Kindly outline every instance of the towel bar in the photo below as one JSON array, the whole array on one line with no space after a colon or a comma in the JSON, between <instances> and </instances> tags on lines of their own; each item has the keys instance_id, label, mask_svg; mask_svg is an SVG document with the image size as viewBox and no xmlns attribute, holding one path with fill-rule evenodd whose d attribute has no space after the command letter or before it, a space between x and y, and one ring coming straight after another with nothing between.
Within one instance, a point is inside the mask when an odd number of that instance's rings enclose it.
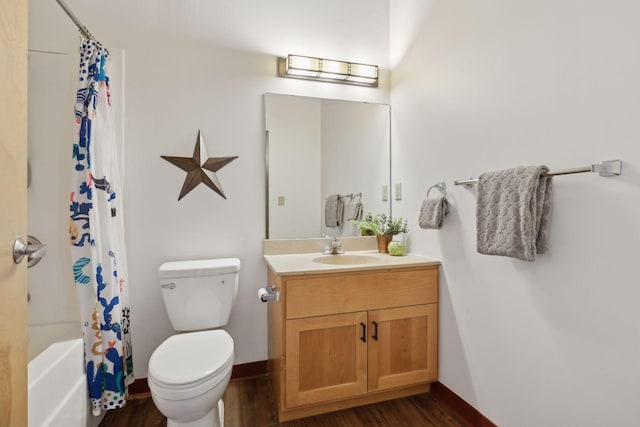
<instances>
[{"instance_id":1,"label":"towel bar","mask_svg":"<svg viewBox=\"0 0 640 427\"><path fill-rule=\"evenodd\" d=\"M622 160L609 160L607 161L603 161L599 163L588 166L562 170L546 173L550 176L573 174L577 173L594 172L598 172L600 176L607 177L621 175ZM458 180L454 181L454 185L463 185L468 188L469 188L478 182L478 178L468 178L466 179Z\"/></svg>"},{"instance_id":2,"label":"towel bar","mask_svg":"<svg viewBox=\"0 0 640 427\"><path fill-rule=\"evenodd\" d=\"M343 198L348 198L353 199L357 197L362 197L362 193L360 192L356 193L351 193L342 195L338 195Z\"/></svg>"}]
</instances>

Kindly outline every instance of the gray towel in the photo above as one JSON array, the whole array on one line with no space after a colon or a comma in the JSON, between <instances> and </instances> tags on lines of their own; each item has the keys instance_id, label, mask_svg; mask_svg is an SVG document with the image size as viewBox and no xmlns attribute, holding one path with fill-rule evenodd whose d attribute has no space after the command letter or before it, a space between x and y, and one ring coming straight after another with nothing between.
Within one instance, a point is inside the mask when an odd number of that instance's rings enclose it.
<instances>
[{"instance_id":1,"label":"gray towel","mask_svg":"<svg viewBox=\"0 0 640 427\"><path fill-rule=\"evenodd\" d=\"M325 227L332 228L341 227L343 222L344 208L343 202L342 198L338 195L331 195L326 198L325 207Z\"/></svg>"},{"instance_id":2,"label":"gray towel","mask_svg":"<svg viewBox=\"0 0 640 427\"><path fill-rule=\"evenodd\" d=\"M338 199L337 211L336 212L337 224L338 228L343 226L344 218L344 200L343 198L339 196Z\"/></svg>"},{"instance_id":3,"label":"gray towel","mask_svg":"<svg viewBox=\"0 0 640 427\"><path fill-rule=\"evenodd\" d=\"M355 220L362 220L363 214L363 205L359 199L358 200L358 201L354 203L352 202L349 206L349 211L348 218L346 218L350 221Z\"/></svg>"},{"instance_id":4,"label":"gray towel","mask_svg":"<svg viewBox=\"0 0 640 427\"><path fill-rule=\"evenodd\" d=\"M532 166L528 167L520 167L482 174L478 181L476 216L477 228L477 251L482 254L507 256L528 261L534 261L537 253L545 253L549 248L549 232L551 216L552 178L544 174L549 171L546 166Z\"/></svg>"},{"instance_id":5,"label":"gray towel","mask_svg":"<svg viewBox=\"0 0 640 427\"><path fill-rule=\"evenodd\" d=\"M441 229L445 215L449 212L449 207L447 199L443 196L431 199L427 198L423 201L419 216L419 226L424 229Z\"/></svg>"}]
</instances>

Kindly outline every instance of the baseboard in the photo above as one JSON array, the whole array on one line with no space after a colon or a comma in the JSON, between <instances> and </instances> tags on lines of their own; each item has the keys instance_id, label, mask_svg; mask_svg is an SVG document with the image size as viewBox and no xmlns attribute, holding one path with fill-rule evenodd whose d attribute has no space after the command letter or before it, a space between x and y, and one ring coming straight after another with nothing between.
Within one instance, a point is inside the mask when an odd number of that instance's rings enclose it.
<instances>
[{"instance_id":1,"label":"baseboard","mask_svg":"<svg viewBox=\"0 0 640 427\"><path fill-rule=\"evenodd\" d=\"M462 417L474 427L497 427L497 425L487 418L459 396L440 382L431 383L431 394Z\"/></svg>"},{"instance_id":2,"label":"baseboard","mask_svg":"<svg viewBox=\"0 0 640 427\"><path fill-rule=\"evenodd\" d=\"M262 360L264 361L259 361L242 364L234 365L232 372L231 381L238 380L242 380L254 378L267 375L268 371L267 360Z\"/></svg>"},{"instance_id":3,"label":"baseboard","mask_svg":"<svg viewBox=\"0 0 640 427\"><path fill-rule=\"evenodd\" d=\"M150 392L147 381L147 378L136 378L134 382L128 386L128 399L144 398L150 396Z\"/></svg>"},{"instance_id":4,"label":"baseboard","mask_svg":"<svg viewBox=\"0 0 640 427\"><path fill-rule=\"evenodd\" d=\"M234 365L232 371L231 380L242 380L254 378L266 375L267 373L267 360L259 361L242 364ZM150 393L149 387L147 382L147 378L137 378L128 388L130 399L149 397Z\"/></svg>"}]
</instances>

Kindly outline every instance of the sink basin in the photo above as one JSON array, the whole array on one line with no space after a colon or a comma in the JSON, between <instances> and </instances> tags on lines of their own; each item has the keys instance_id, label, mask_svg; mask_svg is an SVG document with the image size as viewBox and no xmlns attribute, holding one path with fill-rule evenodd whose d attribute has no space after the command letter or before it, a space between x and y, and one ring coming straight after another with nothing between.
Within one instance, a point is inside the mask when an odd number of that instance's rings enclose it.
<instances>
[{"instance_id":1,"label":"sink basin","mask_svg":"<svg viewBox=\"0 0 640 427\"><path fill-rule=\"evenodd\" d=\"M366 255L346 254L341 254L339 255L328 255L317 257L312 259L313 262L324 264L335 265L351 265L366 264L370 264L378 262L378 259L375 257Z\"/></svg>"}]
</instances>

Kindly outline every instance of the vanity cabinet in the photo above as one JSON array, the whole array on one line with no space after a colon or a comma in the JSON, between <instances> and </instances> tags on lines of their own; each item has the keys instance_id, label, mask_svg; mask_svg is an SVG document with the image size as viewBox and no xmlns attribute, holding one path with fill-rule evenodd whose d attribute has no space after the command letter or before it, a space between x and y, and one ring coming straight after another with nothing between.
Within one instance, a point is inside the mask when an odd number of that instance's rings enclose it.
<instances>
[{"instance_id":1,"label":"vanity cabinet","mask_svg":"<svg viewBox=\"0 0 640 427\"><path fill-rule=\"evenodd\" d=\"M280 302L269 302L269 371L277 402L280 421L288 420L423 392L429 390L429 383L437 380L438 278L438 265L421 267L314 274L279 275L269 272L269 285L276 285L280 293Z\"/></svg>"}]
</instances>

